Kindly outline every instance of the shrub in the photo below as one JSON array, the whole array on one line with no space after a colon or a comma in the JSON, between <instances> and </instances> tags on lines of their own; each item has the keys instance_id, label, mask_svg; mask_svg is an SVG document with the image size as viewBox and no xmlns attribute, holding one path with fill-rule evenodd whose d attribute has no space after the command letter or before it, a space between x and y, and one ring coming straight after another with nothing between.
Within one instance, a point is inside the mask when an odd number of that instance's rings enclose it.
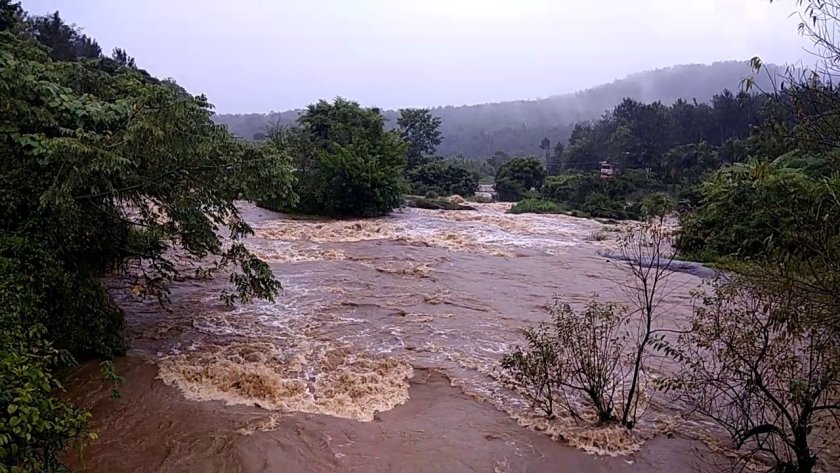
<instances>
[{"instance_id":1,"label":"shrub","mask_svg":"<svg viewBox=\"0 0 840 473\"><path fill-rule=\"evenodd\" d=\"M458 164L439 161L435 161L406 171L406 177L412 193L420 195L430 192L435 192L440 195L460 195L464 197L472 196L478 187L478 175Z\"/></svg>"},{"instance_id":2,"label":"shrub","mask_svg":"<svg viewBox=\"0 0 840 473\"><path fill-rule=\"evenodd\" d=\"M575 417L581 418L576 399L582 396L584 402L595 410L598 422L616 420L616 405L623 377L620 363L623 351L622 332L627 319L623 311L612 304L601 304L593 300L580 312L575 312L569 305L556 301L550 310L552 318L550 324L541 324L525 331L527 348L516 347L513 352L503 357L501 363L504 379L527 398L533 405L549 417L553 417L558 406Z\"/></svg>"},{"instance_id":3,"label":"shrub","mask_svg":"<svg viewBox=\"0 0 840 473\"><path fill-rule=\"evenodd\" d=\"M809 245L802 245L802 235L821 234L828 223L835 224L840 220L840 207L837 203L837 193L840 188L840 178L812 178L800 170L782 167L774 163L754 163L738 165L720 171L702 187L703 200L701 204L683 216L677 244L680 251L690 257L702 254L720 257L759 258L767 256L774 251L790 252L810 259Z\"/></svg>"},{"instance_id":4,"label":"shrub","mask_svg":"<svg viewBox=\"0 0 840 473\"><path fill-rule=\"evenodd\" d=\"M587 196L580 209L585 212L591 217L622 219L627 219L629 214L625 211L623 203L610 199L610 197L602 193L592 193Z\"/></svg>"},{"instance_id":5,"label":"shrub","mask_svg":"<svg viewBox=\"0 0 840 473\"><path fill-rule=\"evenodd\" d=\"M499 166L495 178L495 187L499 201L505 201L514 202L523 198L527 192L533 189L540 189L546 177L547 173L541 162L535 158L515 158Z\"/></svg>"},{"instance_id":6,"label":"shrub","mask_svg":"<svg viewBox=\"0 0 840 473\"><path fill-rule=\"evenodd\" d=\"M0 425L0 472L19 471L56 471L61 469L58 457L70 440L80 444L93 436L85 429L90 414L52 396L55 391L60 391L62 387L54 373L56 369L66 366L71 355L55 349L45 339L46 332L41 325L35 325L25 329L11 327L7 324L3 324L0 334L0 411L4 420Z\"/></svg>"},{"instance_id":7,"label":"shrub","mask_svg":"<svg viewBox=\"0 0 840 473\"><path fill-rule=\"evenodd\" d=\"M559 175L548 177L541 189L541 193L544 197L552 200L556 202L561 202L574 205L577 204L582 204L591 192L603 190L603 182L597 175L592 173L567 172Z\"/></svg>"},{"instance_id":8,"label":"shrub","mask_svg":"<svg viewBox=\"0 0 840 473\"><path fill-rule=\"evenodd\" d=\"M513 214L532 213L552 214L561 213L565 210L563 206L551 201L542 199L527 199L519 202L512 207L508 212Z\"/></svg>"},{"instance_id":9,"label":"shrub","mask_svg":"<svg viewBox=\"0 0 840 473\"><path fill-rule=\"evenodd\" d=\"M609 239L609 234L606 232L610 230L598 230L598 231L591 233L587 238L588 241L604 241L608 239Z\"/></svg>"},{"instance_id":10,"label":"shrub","mask_svg":"<svg viewBox=\"0 0 840 473\"><path fill-rule=\"evenodd\" d=\"M713 281L710 292L698 296L691 322L691 328L680 336L677 359L683 363L681 374L663 383L665 387L679 389L689 408L711 419L730 434L739 452L737 459L745 464L753 460L767 461L771 464L767 471L794 472L810 472L816 468L818 459L836 446L836 440L825 432L836 429L840 408L840 338L836 330L826 329L825 319L815 326L797 314L825 314L825 308L812 302L791 297L787 290L777 291L741 277L725 281Z\"/></svg>"},{"instance_id":11,"label":"shrub","mask_svg":"<svg viewBox=\"0 0 840 473\"><path fill-rule=\"evenodd\" d=\"M527 400L531 402L533 408L537 409L549 418L553 418L555 414L555 408L560 400L561 387L560 382L562 366L556 350L557 344L549 324L542 324L524 329L524 335L527 342L527 348L523 349L517 346L513 352L502 357L501 364L507 383L518 389Z\"/></svg>"},{"instance_id":12,"label":"shrub","mask_svg":"<svg viewBox=\"0 0 840 473\"><path fill-rule=\"evenodd\" d=\"M676 204L673 198L664 193L656 193L645 196L640 201L641 210L640 211L641 217L646 218L665 216L675 209Z\"/></svg>"}]
</instances>

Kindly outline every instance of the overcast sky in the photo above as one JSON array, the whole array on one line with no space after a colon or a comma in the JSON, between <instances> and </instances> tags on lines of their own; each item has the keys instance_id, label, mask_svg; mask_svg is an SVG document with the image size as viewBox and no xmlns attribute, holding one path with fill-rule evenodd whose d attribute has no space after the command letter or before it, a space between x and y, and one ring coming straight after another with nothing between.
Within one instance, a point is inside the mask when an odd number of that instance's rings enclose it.
<instances>
[{"instance_id":1,"label":"overcast sky","mask_svg":"<svg viewBox=\"0 0 840 473\"><path fill-rule=\"evenodd\" d=\"M139 65L159 77L172 77L191 92L206 94L219 112L263 112L301 107L320 98L345 97L386 108L468 104L541 97L579 90L626 76L631 73L678 64L700 63L760 56L767 62L790 63L807 56L804 40L796 34L797 18L789 18L795 7L794 0L668 0L235 0L22 0L24 8L35 15L59 10L66 21L79 25L107 51L116 46L126 49Z\"/></svg>"}]
</instances>

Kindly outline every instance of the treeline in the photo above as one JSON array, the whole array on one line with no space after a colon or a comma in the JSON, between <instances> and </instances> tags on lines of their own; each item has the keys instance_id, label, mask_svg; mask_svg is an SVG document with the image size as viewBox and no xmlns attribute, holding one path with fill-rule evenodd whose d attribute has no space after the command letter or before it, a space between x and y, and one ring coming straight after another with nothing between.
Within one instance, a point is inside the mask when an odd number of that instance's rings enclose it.
<instances>
[{"instance_id":1,"label":"treeline","mask_svg":"<svg viewBox=\"0 0 840 473\"><path fill-rule=\"evenodd\" d=\"M800 29L816 47L816 56L826 59L813 70L790 73L779 79L778 86L756 96L721 94L709 108L690 104L642 105L628 101L596 123L580 127L560 156L561 175L545 178L537 195L534 179L547 175L534 157L511 160L496 182L514 181L515 197L543 197L524 200L517 205L522 211L569 211L562 206L581 203L588 214L597 211L596 199L615 205L622 193L610 194L641 174L655 177L661 190L684 191L684 206L649 199L648 218L622 239L621 264L632 283L621 286L631 294L629 312L613 303L594 300L580 312L559 301L551 307L551 321L526 329L526 348L517 347L501 361L509 383L529 398L535 410L550 416L569 411L577 419L634 428L639 412L630 401L644 392L647 397L662 396L715 424L731 437L734 454L716 464L721 471L757 467L770 471L806 473L837 468L836 432L840 406L840 120L840 92L835 85L839 1L801 2L806 23ZM727 271L696 292L688 321L674 337L672 316L661 303L669 292L668 275L677 269L676 257L713 262ZM674 363L675 373L651 381L647 388L636 382L646 367L661 363L664 356ZM618 164L618 175L611 181L585 170L596 168L598 155ZM665 218L677 216L681 225L674 240ZM596 415L579 414L580 406L577 400ZM753 60L755 69L764 69L759 60Z\"/></svg>"},{"instance_id":2,"label":"treeline","mask_svg":"<svg viewBox=\"0 0 840 473\"><path fill-rule=\"evenodd\" d=\"M560 301L550 306L551 320L525 330L527 347L517 347L501 361L505 379L531 402L534 409L550 417L567 411L578 420L633 429L640 414L630 400L665 395L694 415L701 415L729 434L735 454L717 464L722 472L759 464L763 470L805 473L832 469L837 462L835 429L840 409L840 180L840 91L831 82L828 68L784 77L784 86L762 95L755 124L745 118L752 131L742 140L737 133L708 147L719 156L732 139L733 148L744 150L733 159L712 160L696 185L696 173L684 172L680 185L690 188L694 198L675 212L663 193L644 198L648 218L622 239L619 257L631 283L621 286L632 295L628 312L615 303L595 300L578 312ZM546 173L536 158L518 158L508 162L497 175L497 186L525 197L543 197L523 200L511 211L560 212L577 203L589 215L619 201L625 177L608 180L576 170L544 179L538 195L534 190ZM661 304L670 289L667 277L677 269L676 257L713 262L727 270L694 295L691 316L675 337L670 313ZM836 27L836 15L824 16L840 7L836 1L809 6L820 27L808 34L824 50L836 47L833 36L820 34ZM675 372L641 388L639 373L666 356L675 364ZM679 216L681 226L674 240L665 218ZM657 167L654 162L629 159L623 165ZM577 413L581 404L596 415ZM616 121L612 115L605 118L602 127ZM638 168L619 172L638 176ZM661 140L668 144L665 126Z\"/></svg>"},{"instance_id":3,"label":"treeline","mask_svg":"<svg viewBox=\"0 0 840 473\"><path fill-rule=\"evenodd\" d=\"M616 218L638 218L654 203L646 197L655 194L656 208L665 200L682 201L687 205L698 198L699 184L710 173L730 164L745 161L756 148L756 140L752 136L756 127L763 125L774 110L766 95L742 91L736 94L726 90L713 96L710 104L690 103L680 100L669 106L657 102L645 104L627 98L595 122L576 124L568 143L553 143L546 137L540 142L541 156L515 159L499 153L481 163L482 172L493 172L500 200L517 201L526 198L533 200L516 207L514 211L572 211L581 216ZM600 172L603 162L612 168L612 175L602 176ZM534 199L552 202L533 202Z\"/></svg>"},{"instance_id":4,"label":"treeline","mask_svg":"<svg viewBox=\"0 0 840 473\"><path fill-rule=\"evenodd\" d=\"M101 277L117 271L129 277L132 293L165 301L167 283L178 277L200 277L221 271L231 279L227 291L219 295L229 302L274 296L280 288L268 266L250 253L241 240L252 231L234 206L234 199L292 200L290 165L284 155L240 141L211 121L212 109L204 97L191 95L172 81L158 80L139 68L123 49L106 57L97 42L66 23L58 14L30 17L15 3L0 0L0 228L0 424L0 471L60 471L58 456L69 442L82 445L93 436L87 426L89 414L56 396L61 389L61 376L79 358L103 359L103 375L118 380L107 360L126 351L123 314L101 282ZM182 257L193 261L195 273L181 274Z\"/></svg>"},{"instance_id":5,"label":"treeline","mask_svg":"<svg viewBox=\"0 0 840 473\"><path fill-rule=\"evenodd\" d=\"M554 142L566 142L572 133L575 123L596 120L607 110L611 109L627 98L644 103L660 102L669 105L680 99L691 102L708 103L714 95L725 89L736 90L743 79L752 73L746 61L730 61L703 65L684 65L636 74L623 79L579 92L542 99L494 103L478 105L435 107L430 110L433 116L441 119L440 128L443 139L437 151L444 157L488 158L498 151L513 156L541 155L540 142L545 136ZM303 113L303 109L265 114L219 114L213 118L236 135L248 139L264 137L267 127L276 124L293 125ZM396 128L400 111L383 110L382 114L388 128ZM762 88L771 88L769 76L762 75L754 77ZM771 74L782 72L780 68L769 66Z\"/></svg>"}]
</instances>

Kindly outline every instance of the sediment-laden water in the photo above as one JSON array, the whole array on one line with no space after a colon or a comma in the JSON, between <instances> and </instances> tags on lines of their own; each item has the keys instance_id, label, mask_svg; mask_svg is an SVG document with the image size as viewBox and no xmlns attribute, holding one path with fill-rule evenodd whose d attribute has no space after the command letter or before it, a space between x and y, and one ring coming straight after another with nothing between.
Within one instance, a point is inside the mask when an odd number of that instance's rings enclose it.
<instances>
[{"instance_id":1,"label":"sediment-laden water","mask_svg":"<svg viewBox=\"0 0 840 473\"><path fill-rule=\"evenodd\" d=\"M137 301L122 292L115 292L126 311L132 352L117 365L126 378L122 399L112 400L90 366L80 370L70 396L91 407L100 437L73 466L94 471L661 471L702 466L702 444L685 440L684 423L665 400L651 397L641 423L632 435L619 428L600 428L562 416L551 421L532 415L525 400L499 383L497 367L501 356L522 340L522 327L546 319L546 310L554 295L578 308L596 294L603 300L623 301L626 297L619 286L628 279L618 263L601 256L616 250L621 227L560 215L509 215L504 204L479 205L478 211L431 211L412 209L374 220L298 221L244 204L242 210L256 231L249 248L269 263L285 289L275 302L256 302L228 309L218 300L224 277L215 282L180 281L172 287L172 304L166 311L150 301ZM668 323L678 326L689 313L690 292L702 282L696 275L677 273L671 276L663 309ZM653 365L648 376L666 367Z\"/></svg>"}]
</instances>

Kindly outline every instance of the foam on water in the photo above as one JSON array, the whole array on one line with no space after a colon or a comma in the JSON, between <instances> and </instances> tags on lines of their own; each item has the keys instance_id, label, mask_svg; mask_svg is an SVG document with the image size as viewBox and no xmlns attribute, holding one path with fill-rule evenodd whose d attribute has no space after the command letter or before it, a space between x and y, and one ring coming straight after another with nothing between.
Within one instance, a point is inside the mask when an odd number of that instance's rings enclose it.
<instances>
[{"instance_id":1,"label":"foam on water","mask_svg":"<svg viewBox=\"0 0 840 473\"><path fill-rule=\"evenodd\" d=\"M624 428L599 426L591 419L576 419L561 415L551 420L535 415L521 396L507 388L498 375L499 358L519 341L520 321L513 331L491 305L454 287L420 286L433 284L440 264L449 262L438 254L417 258L427 246L463 253L513 257L522 249L539 250L541 254L558 255L580 245L595 245L588 236L604 227L597 222L560 215L513 215L505 213L509 204L478 205L479 211L434 211L411 209L397 216L370 220L314 221L264 220L254 225L257 240L247 243L257 255L273 263L317 262L343 272L344 278L332 284L325 280L332 272L279 274L285 290L275 303L248 304L235 310L198 315L192 325L201 333L214 336L184 352L174 352L160 360L160 379L180 389L190 399L253 405L280 412L309 412L370 422L375 414L406 402L414 365L438 369L465 393L495 406L525 427L542 432L593 454L616 455L636 452L647 438L660 431L657 422L646 422L631 433ZM350 244L378 240L419 247L410 258L397 250L397 256L356 256ZM376 276L377 284L355 279L365 271ZM246 428L246 432L272 428L272 421Z\"/></svg>"},{"instance_id":2,"label":"foam on water","mask_svg":"<svg viewBox=\"0 0 840 473\"><path fill-rule=\"evenodd\" d=\"M336 348L325 342L301 341L296 347L278 346L265 342L232 343L224 346L206 346L201 349L164 358L160 363L159 377L167 384L178 387L188 399L199 401L221 401L231 404L255 405L270 410L306 412L367 421L373 420L375 413L388 410L408 400L408 379L413 376L413 369L409 364L393 358L372 358L354 355L347 348Z\"/></svg>"}]
</instances>

